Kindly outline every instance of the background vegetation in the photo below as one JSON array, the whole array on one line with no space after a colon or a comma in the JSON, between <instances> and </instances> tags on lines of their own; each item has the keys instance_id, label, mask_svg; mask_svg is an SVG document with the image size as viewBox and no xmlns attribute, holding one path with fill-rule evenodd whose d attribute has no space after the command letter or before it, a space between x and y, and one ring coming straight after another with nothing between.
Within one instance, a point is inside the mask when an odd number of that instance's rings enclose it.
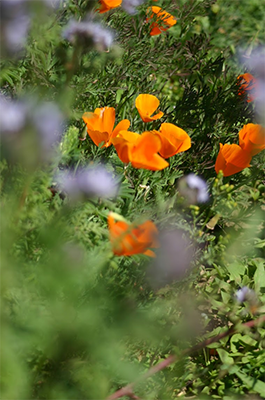
<instances>
[{"instance_id":1,"label":"background vegetation","mask_svg":"<svg viewBox=\"0 0 265 400\"><path fill-rule=\"evenodd\" d=\"M63 33L70 20L85 20L97 5L95 1L71 0L58 2L57 8L48 7L44 2L27 2L31 22L27 42L21 54L11 54L2 46L1 69L1 93L10 99L30 102L30 114L40 102L53 101L64 116L64 133L55 156L41 161L43 151L39 146L39 141L26 142L28 128L1 146L1 294L1 336L2 342L1 377L2 399L102 399L131 382L173 353L180 357L168 367L135 385L133 398L156 399L182 398L265 399L265 369L264 364L265 330L261 322L251 328L241 325L265 313L264 210L264 151L254 157L250 167L228 178L215 174L214 166L220 143L237 143L239 130L247 123L258 123L254 105L238 94L237 76L247 70L237 57L240 51L250 56L254 48L264 45L265 6L258 0L161 0L156 4L177 17L177 24L159 36L150 37L145 10L154 2L144 1L133 16L120 7L95 17L95 21L104 24L116 34L114 45L108 49L96 47L92 40L69 42ZM116 107L116 122L127 117L134 132L157 128L164 121L178 125L191 136L192 148L169 159L170 167L156 172L126 166L120 161L113 147L99 149L88 137L81 142L85 129L81 114L105 106ZM185 238L192 246L193 263L185 276L169 276L167 268L168 259L158 266L146 256L117 257L112 254L106 218L111 210L129 221L153 220L160 231L179 232L173 242L175 260L182 249L175 244ZM73 202L59 189L56 177L60 170L103 164L111 174L118 176L121 186L116 199L96 198ZM201 176L208 182L210 199L206 204L189 204L179 188L179 179L192 172ZM134 105L135 98L141 93L155 94L161 102L160 108L165 114L161 121L144 125ZM196 352L183 354L183 350L226 331L232 326L236 329L233 333ZM250 288L254 297L241 304L236 300L235 293L244 285ZM159 283L155 286L150 279L159 268ZM49 127L49 118L37 120Z\"/></svg>"}]
</instances>

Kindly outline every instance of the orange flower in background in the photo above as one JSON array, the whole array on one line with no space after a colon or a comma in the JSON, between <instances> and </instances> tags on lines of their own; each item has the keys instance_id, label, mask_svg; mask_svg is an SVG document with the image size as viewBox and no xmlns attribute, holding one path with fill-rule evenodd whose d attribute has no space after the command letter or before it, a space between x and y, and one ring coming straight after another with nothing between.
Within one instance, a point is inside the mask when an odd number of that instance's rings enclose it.
<instances>
[{"instance_id":1,"label":"orange flower in background","mask_svg":"<svg viewBox=\"0 0 265 400\"><path fill-rule=\"evenodd\" d=\"M109 147L111 144L111 139L116 136L122 130L127 130L130 125L130 121L126 119L120 121L113 131L115 120L115 109L111 107L104 107L95 109L94 113L88 112L84 113L82 117L87 127L87 132L90 137L97 146L104 141L104 145L101 147Z\"/></svg>"},{"instance_id":2,"label":"orange flower in background","mask_svg":"<svg viewBox=\"0 0 265 400\"><path fill-rule=\"evenodd\" d=\"M122 0L99 0L100 6L99 10L98 8L99 13L103 13L107 12L112 9L116 8L120 6L122 2Z\"/></svg>"},{"instance_id":3,"label":"orange flower in background","mask_svg":"<svg viewBox=\"0 0 265 400\"><path fill-rule=\"evenodd\" d=\"M239 133L239 144L242 149L248 152L253 156L265 149L265 128L260 125L256 124L249 123L249 124L243 126L242 130Z\"/></svg>"},{"instance_id":4,"label":"orange flower in background","mask_svg":"<svg viewBox=\"0 0 265 400\"><path fill-rule=\"evenodd\" d=\"M141 135L133 132L125 132L121 131L119 135L111 141L116 149L118 155L121 160L126 163L130 162L134 168L141 168L155 171L164 169L170 164L166 161L158 154L160 150L162 145L159 136L155 134L156 131L145 132Z\"/></svg>"},{"instance_id":5,"label":"orange flower in background","mask_svg":"<svg viewBox=\"0 0 265 400\"><path fill-rule=\"evenodd\" d=\"M245 94L247 91L248 97L248 98L247 102L252 102L255 98L255 92L257 88L257 82L255 78L249 73L244 73L246 74L239 75L237 79L240 87L238 93L240 96Z\"/></svg>"},{"instance_id":6,"label":"orange flower in background","mask_svg":"<svg viewBox=\"0 0 265 400\"><path fill-rule=\"evenodd\" d=\"M148 248L155 248L159 247L158 240L158 231L155 224L149 220L142 224L137 226L132 225L134 224L129 224L122 220L115 221L115 213L110 213L108 217L108 224L110 235L110 240L112 245L113 253L119 256L128 256L142 253L151 257L155 257L155 253Z\"/></svg>"},{"instance_id":7,"label":"orange flower in background","mask_svg":"<svg viewBox=\"0 0 265 400\"><path fill-rule=\"evenodd\" d=\"M163 158L168 158L178 153L183 152L187 150L191 147L191 140L189 136L185 131L173 124L169 123L163 123L160 128L158 132L156 130L156 133L160 138L162 146L159 153Z\"/></svg>"},{"instance_id":8,"label":"orange flower in background","mask_svg":"<svg viewBox=\"0 0 265 400\"><path fill-rule=\"evenodd\" d=\"M152 22L150 27L151 29L150 34L151 36L158 35L162 33L162 31L166 31L171 27L175 25L177 21L176 18L169 13L157 6L152 6L147 9L148 13L152 12L150 16L150 17L147 18L147 22L150 21Z\"/></svg>"},{"instance_id":9,"label":"orange flower in background","mask_svg":"<svg viewBox=\"0 0 265 400\"><path fill-rule=\"evenodd\" d=\"M229 176L237 173L250 166L251 156L249 152L245 151L239 146L236 144L226 144L224 145L220 143L220 148L219 153L216 160L215 166L215 170L217 174L222 169L224 176Z\"/></svg>"},{"instance_id":10,"label":"orange flower in background","mask_svg":"<svg viewBox=\"0 0 265 400\"><path fill-rule=\"evenodd\" d=\"M155 115L153 115L159 106L160 102L157 98L156 96L147 94L141 94L136 98L135 103L135 105L138 111L143 122L150 122L154 120L160 119L164 114L161 110Z\"/></svg>"}]
</instances>

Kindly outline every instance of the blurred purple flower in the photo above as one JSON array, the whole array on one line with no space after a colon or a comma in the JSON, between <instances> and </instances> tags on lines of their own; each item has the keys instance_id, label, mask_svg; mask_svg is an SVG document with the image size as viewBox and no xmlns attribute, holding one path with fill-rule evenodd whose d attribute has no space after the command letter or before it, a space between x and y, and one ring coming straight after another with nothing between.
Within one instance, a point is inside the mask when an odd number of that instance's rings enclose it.
<instances>
[{"instance_id":1,"label":"blurred purple flower","mask_svg":"<svg viewBox=\"0 0 265 400\"><path fill-rule=\"evenodd\" d=\"M20 53L26 43L29 28L30 24L30 19L28 15L27 4L27 0L1 0L0 5L1 44L2 51L5 53L6 52L12 55L16 55Z\"/></svg>"},{"instance_id":2,"label":"blurred purple flower","mask_svg":"<svg viewBox=\"0 0 265 400\"><path fill-rule=\"evenodd\" d=\"M160 244L160 248L156 253L157 257L152 262L149 268L148 273L149 281L153 287L157 289L176 280L180 280L184 278L191 265L195 251L195 247L191 241L185 237L184 231L179 230L172 231L167 231L161 232L158 239Z\"/></svg>"},{"instance_id":3,"label":"blurred purple flower","mask_svg":"<svg viewBox=\"0 0 265 400\"><path fill-rule=\"evenodd\" d=\"M254 298L252 297L256 297L256 296L255 292L251 289L247 288L249 287L244 286L236 292L235 296L238 302L241 303L248 301L252 299Z\"/></svg>"},{"instance_id":4,"label":"blurred purple flower","mask_svg":"<svg viewBox=\"0 0 265 400\"><path fill-rule=\"evenodd\" d=\"M67 40L74 44L76 42L81 41L85 42L89 40L94 44L98 51L102 51L107 50L112 44L114 39L114 35L112 31L103 27L100 23L96 23L89 21L80 22L74 21L70 21L66 27L63 33L63 37Z\"/></svg>"},{"instance_id":5,"label":"blurred purple flower","mask_svg":"<svg viewBox=\"0 0 265 400\"><path fill-rule=\"evenodd\" d=\"M66 192L72 200L77 200L83 197L89 198L98 197L105 198L112 197L116 197L118 193L119 188L119 184L117 179L109 172L105 168L101 166L95 167L89 167L82 169L77 170L75 173L71 171L62 171L54 178L61 190Z\"/></svg>"},{"instance_id":6,"label":"blurred purple flower","mask_svg":"<svg viewBox=\"0 0 265 400\"><path fill-rule=\"evenodd\" d=\"M38 132L40 137L41 145L44 151L49 150L52 146L60 141L62 135L63 127L63 117L57 106L54 103L48 102L42 104L34 110L32 116L32 120Z\"/></svg>"},{"instance_id":7,"label":"blurred purple flower","mask_svg":"<svg viewBox=\"0 0 265 400\"><path fill-rule=\"evenodd\" d=\"M239 60L247 69L254 77L256 81L255 90L253 94L257 115L260 120L261 118L261 123L265 124L265 46L259 46L250 53L252 54L245 54L240 51Z\"/></svg>"},{"instance_id":8,"label":"blurred purple flower","mask_svg":"<svg viewBox=\"0 0 265 400\"><path fill-rule=\"evenodd\" d=\"M4 145L8 147L9 154L13 154L13 158L24 158L24 160L28 157L34 158L31 151L34 149L35 157L43 161L48 160L52 154L52 148L60 141L64 127L62 114L55 103L40 103L39 105L35 98L26 98L18 100L11 100L0 94L0 135L2 136Z\"/></svg>"},{"instance_id":9,"label":"blurred purple flower","mask_svg":"<svg viewBox=\"0 0 265 400\"><path fill-rule=\"evenodd\" d=\"M136 7L137 7L146 1L144 0L123 0L122 4L122 8L129 14L134 14L138 11L136 11Z\"/></svg>"},{"instance_id":10,"label":"blurred purple flower","mask_svg":"<svg viewBox=\"0 0 265 400\"><path fill-rule=\"evenodd\" d=\"M208 201L209 200L208 187L207 183L200 177L194 174L195 173L190 173L190 174L181 178L178 182L178 189L181 195L186 199L189 204L204 203Z\"/></svg>"},{"instance_id":11,"label":"blurred purple flower","mask_svg":"<svg viewBox=\"0 0 265 400\"><path fill-rule=\"evenodd\" d=\"M18 101L11 101L4 96L0 94L0 134L11 134L19 132L25 126L26 122L26 108L24 104Z\"/></svg>"}]
</instances>

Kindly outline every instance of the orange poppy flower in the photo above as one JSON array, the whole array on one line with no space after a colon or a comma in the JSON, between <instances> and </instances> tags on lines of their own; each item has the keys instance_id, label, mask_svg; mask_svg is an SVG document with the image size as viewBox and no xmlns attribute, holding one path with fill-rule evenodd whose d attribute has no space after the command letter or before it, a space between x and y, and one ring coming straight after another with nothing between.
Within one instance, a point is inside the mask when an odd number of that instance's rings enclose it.
<instances>
[{"instance_id":1,"label":"orange poppy flower","mask_svg":"<svg viewBox=\"0 0 265 400\"><path fill-rule=\"evenodd\" d=\"M118 155L121 160L126 163L130 162L134 168L140 168L152 170L161 170L165 168L170 164L166 161L158 154L161 148L161 141L158 135L155 135L156 131L145 132L141 135L133 132L127 132L121 131L119 135L111 141L116 149Z\"/></svg>"},{"instance_id":2,"label":"orange poppy flower","mask_svg":"<svg viewBox=\"0 0 265 400\"><path fill-rule=\"evenodd\" d=\"M154 120L160 119L164 114L161 110L155 115L153 115L159 106L160 102L156 96L147 94L141 94L136 98L135 103L135 105L138 111L143 122L150 122Z\"/></svg>"},{"instance_id":3,"label":"orange poppy flower","mask_svg":"<svg viewBox=\"0 0 265 400\"><path fill-rule=\"evenodd\" d=\"M115 221L115 213L110 213L108 217L108 224L110 235L110 240L112 245L113 253L119 256L128 256L142 253L151 257L155 257L155 253L148 248L159 248L158 237L158 231L155 224L149 220L142 224L137 226L132 225L134 224L129 224L122 220Z\"/></svg>"},{"instance_id":4,"label":"orange poppy flower","mask_svg":"<svg viewBox=\"0 0 265 400\"><path fill-rule=\"evenodd\" d=\"M226 144L224 145L220 143L220 148L219 153L216 160L215 166L216 174L222 169L224 176L229 176L237 173L250 166L251 156L249 152L243 150L241 147L236 144Z\"/></svg>"},{"instance_id":5,"label":"orange poppy flower","mask_svg":"<svg viewBox=\"0 0 265 400\"><path fill-rule=\"evenodd\" d=\"M160 138L162 146L159 153L163 158L168 158L178 153L183 152L187 150L191 147L191 140L189 136L185 131L173 124L169 123L163 123L160 128L158 132L156 130L156 133Z\"/></svg>"},{"instance_id":6,"label":"orange poppy flower","mask_svg":"<svg viewBox=\"0 0 265 400\"><path fill-rule=\"evenodd\" d=\"M239 88L238 93L240 96L245 94L247 91L248 97L247 103L248 102L252 102L255 98L255 93L257 86L257 82L255 78L249 73L244 73L246 74L239 75L237 79L238 80Z\"/></svg>"},{"instance_id":7,"label":"orange poppy flower","mask_svg":"<svg viewBox=\"0 0 265 400\"><path fill-rule=\"evenodd\" d=\"M167 30L171 27L175 25L177 21L176 18L169 13L157 6L152 6L147 9L147 12L152 12L152 14L147 18L147 22L150 21L154 21L155 18L155 22L152 22L150 28L151 28L150 35L152 36L161 34L162 32Z\"/></svg>"},{"instance_id":8,"label":"orange poppy flower","mask_svg":"<svg viewBox=\"0 0 265 400\"><path fill-rule=\"evenodd\" d=\"M130 125L130 121L126 119L120 121L113 131L115 120L115 109L111 107L104 107L95 109L94 113L88 112L84 113L82 117L87 127L87 132L88 134L96 145L99 146L100 143L104 142L104 145L101 147L109 147L111 144L111 139L116 136L122 130L127 130Z\"/></svg>"},{"instance_id":9,"label":"orange poppy flower","mask_svg":"<svg viewBox=\"0 0 265 400\"><path fill-rule=\"evenodd\" d=\"M100 8L96 10L100 12L98 13L103 13L107 12L112 9L116 8L120 6L122 2L122 0L99 0L100 6Z\"/></svg>"},{"instance_id":10,"label":"orange poppy flower","mask_svg":"<svg viewBox=\"0 0 265 400\"><path fill-rule=\"evenodd\" d=\"M249 123L249 124L243 126L242 130L240 130L239 135L239 144L242 149L248 152L253 156L265 149L265 129L261 125Z\"/></svg>"}]
</instances>

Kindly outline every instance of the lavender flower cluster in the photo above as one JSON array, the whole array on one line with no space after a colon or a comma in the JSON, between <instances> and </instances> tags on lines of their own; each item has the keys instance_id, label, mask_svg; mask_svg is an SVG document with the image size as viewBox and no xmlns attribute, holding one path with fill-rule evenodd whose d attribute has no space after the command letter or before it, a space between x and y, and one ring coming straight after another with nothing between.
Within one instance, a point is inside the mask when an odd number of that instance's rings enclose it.
<instances>
[{"instance_id":1,"label":"lavender flower cluster","mask_svg":"<svg viewBox=\"0 0 265 400\"><path fill-rule=\"evenodd\" d=\"M31 22L32 8L33 2L29 0L0 0L0 27L1 39L0 43L1 53L2 56L17 56L21 54L23 49L26 44ZM40 0L39 4L52 8L58 7L62 0Z\"/></svg>"},{"instance_id":2,"label":"lavender flower cluster","mask_svg":"<svg viewBox=\"0 0 265 400\"><path fill-rule=\"evenodd\" d=\"M76 171L62 171L55 177L55 181L59 189L68 195L68 196L71 201L75 201L89 198L93 198L98 197L102 198L117 197L119 189L119 184L117 178L112 176L112 175L107 169L102 166L97 166L95 167L91 167L81 168Z\"/></svg>"},{"instance_id":3,"label":"lavender flower cluster","mask_svg":"<svg viewBox=\"0 0 265 400\"><path fill-rule=\"evenodd\" d=\"M57 105L51 102L38 103L35 98L27 98L16 100L11 100L0 94L0 134L4 147L5 152L4 156L9 157L15 160L16 158L20 159L29 160L30 158L45 161L51 158L53 148L60 140L63 132L64 124L63 116Z\"/></svg>"}]
</instances>

